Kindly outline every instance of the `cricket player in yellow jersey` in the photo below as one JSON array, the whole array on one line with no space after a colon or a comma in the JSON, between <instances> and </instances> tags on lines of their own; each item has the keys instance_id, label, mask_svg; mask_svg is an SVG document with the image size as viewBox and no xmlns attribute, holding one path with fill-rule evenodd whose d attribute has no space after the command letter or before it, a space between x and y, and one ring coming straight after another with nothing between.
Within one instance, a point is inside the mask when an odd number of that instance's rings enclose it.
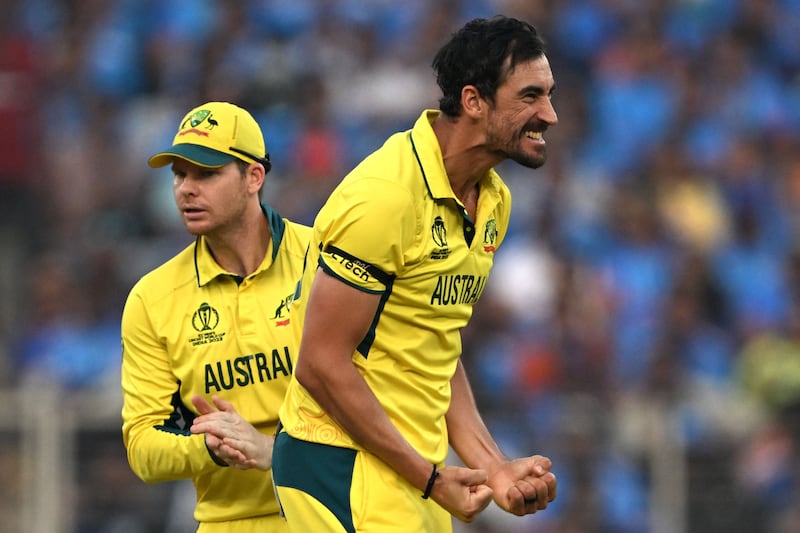
<instances>
[{"instance_id":1,"label":"cricket player in yellow jersey","mask_svg":"<svg viewBox=\"0 0 800 533\"><path fill-rule=\"evenodd\" d=\"M344 178L317 216L303 278L293 302L293 326L302 339L292 381L280 411L282 426L273 449L273 477L291 532L451 532L452 516L469 523L492 501L511 514L526 515L545 509L555 496L557 483L549 458L539 455L512 460L505 456L491 436L478 413L461 360L461 333L484 289L496 253L508 229L511 201L508 188L492 167L508 158L533 169L545 163L544 132L558 121L550 98L555 84L542 40L532 25L509 17L469 21L437 54L433 64L442 93L439 111L425 110L410 131L395 134ZM450 445L466 466L444 466Z\"/></svg>"},{"instance_id":2,"label":"cricket player in yellow jersey","mask_svg":"<svg viewBox=\"0 0 800 533\"><path fill-rule=\"evenodd\" d=\"M197 490L195 514L199 532L272 533L287 531L275 499L269 468L279 409L292 372L297 353L289 305L301 272L311 228L282 219L272 208L261 203L260 193L271 166L260 128L248 111L227 102L209 102L190 111L181 121L172 146L148 160L151 167L171 165L175 201L187 231L197 238L188 247L141 279L129 293L122 317L122 344L123 436L131 469L147 483L191 478ZM247 458L224 442L229 435L249 454ZM207 424L191 424L201 414Z\"/></svg>"}]
</instances>

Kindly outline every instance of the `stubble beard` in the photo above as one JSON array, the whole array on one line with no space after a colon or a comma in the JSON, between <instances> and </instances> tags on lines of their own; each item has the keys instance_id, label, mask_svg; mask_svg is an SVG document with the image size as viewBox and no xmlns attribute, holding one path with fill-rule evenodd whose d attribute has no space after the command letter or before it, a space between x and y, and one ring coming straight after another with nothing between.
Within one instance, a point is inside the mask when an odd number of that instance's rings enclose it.
<instances>
[{"instance_id":1,"label":"stubble beard","mask_svg":"<svg viewBox=\"0 0 800 533\"><path fill-rule=\"evenodd\" d=\"M491 146L504 147L497 150L500 153L507 159L511 160L525 167L533 169L541 167L546 162L546 145L537 146L533 151L523 149L522 144L526 140L518 138L514 139L509 139L504 142L501 141L501 137L490 131L487 135L487 144Z\"/></svg>"},{"instance_id":2,"label":"stubble beard","mask_svg":"<svg viewBox=\"0 0 800 533\"><path fill-rule=\"evenodd\" d=\"M511 154L509 158L515 162L527 168L536 169L544 165L546 161L546 154L544 148L537 150L537 154L533 155L520 151L514 154Z\"/></svg>"}]
</instances>

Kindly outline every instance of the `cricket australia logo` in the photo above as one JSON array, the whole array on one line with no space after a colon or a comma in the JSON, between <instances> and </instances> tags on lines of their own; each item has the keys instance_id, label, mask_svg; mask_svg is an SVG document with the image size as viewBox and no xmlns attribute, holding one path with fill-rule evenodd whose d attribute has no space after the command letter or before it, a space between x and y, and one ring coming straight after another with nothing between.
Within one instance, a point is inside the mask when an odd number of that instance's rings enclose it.
<instances>
[{"instance_id":1,"label":"cricket australia logo","mask_svg":"<svg viewBox=\"0 0 800 533\"><path fill-rule=\"evenodd\" d=\"M272 319L275 320L275 326L285 326L289 325L290 321L289 315L291 302L294 300L294 292L281 300L275 311L275 313Z\"/></svg>"},{"instance_id":2,"label":"cricket australia logo","mask_svg":"<svg viewBox=\"0 0 800 533\"><path fill-rule=\"evenodd\" d=\"M191 325L199 334L188 341L194 346L216 342L223 340L225 333L217 333L214 331L219 323L219 315L218 311L207 303L203 302L193 314L191 321Z\"/></svg>"},{"instance_id":3,"label":"cricket australia logo","mask_svg":"<svg viewBox=\"0 0 800 533\"><path fill-rule=\"evenodd\" d=\"M494 244L498 234L497 225L495 219L491 219L487 221L484 229L483 246L484 251L492 253L497 249Z\"/></svg>"},{"instance_id":4,"label":"cricket australia logo","mask_svg":"<svg viewBox=\"0 0 800 533\"><path fill-rule=\"evenodd\" d=\"M204 130L210 130L219 124L211 115L211 111L207 110L198 110L187 118L181 125L179 135L180 136L186 135L191 133L206 137L209 137L209 132L196 128L204 122L208 122Z\"/></svg>"},{"instance_id":5,"label":"cricket australia logo","mask_svg":"<svg viewBox=\"0 0 800 533\"><path fill-rule=\"evenodd\" d=\"M436 216L431 228L431 233L434 244L439 248L434 250L433 250L430 257L436 260L445 259L449 256L450 252L449 248L447 246L447 229L441 216Z\"/></svg>"}]
</instances>

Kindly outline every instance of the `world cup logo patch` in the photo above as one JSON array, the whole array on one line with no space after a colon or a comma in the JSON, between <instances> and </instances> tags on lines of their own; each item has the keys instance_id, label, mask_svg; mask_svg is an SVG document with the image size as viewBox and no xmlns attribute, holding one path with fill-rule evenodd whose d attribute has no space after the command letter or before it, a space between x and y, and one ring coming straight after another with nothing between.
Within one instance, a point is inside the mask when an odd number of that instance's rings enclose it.
<instances>
[{"instance_id":1,"label":"world cup logo patch","mask_svg":"<svg viewBox=\"0 0 800 533\"><path fill-rule=\"evenodd\" d=\"M440 247L447 247L447 231L442 217L438 216L434 220L434 222L431 229L432 237L436 245Z\"/></svg>"},{"instance_id":2,"label":"world cup logo patch","mask_svg":"<svg viewBox=\"0 0 800 533\"><path fill-rule=\"evenodd\" d=\"M188 339L188 342L194 346L198 346L222 341L225 336L225 332L214 332L215 328L219 325L220 320L218 311L213 307L204 301L194 312L191 319L191 325L199 334Z\"/></svg>"},{"instance_id":3,"label":"world cup logo patch","mask_svg":"<svg viewBox=\"0 0 800 533\"><path fill-rule=\"evenodd\" d=\"M434 243L438 248L432 252L430 257L437 260L446 259L450 253L447 243L447 230L443 218L440 216L436 216L431 228L431 236Z\"/></svg>"},{"instance_id":4,"label":"world cup logo patch","mask_svg":"<svg viewBox=\"0 0 800 533\"><path fill-rule=\"evenodd\" d=\"M219 324L219 315L216 309L215 309L208 304L204 302L199 307L194 313L192 319L192 325L196 331L200 332L212 330Z\"/></svg>"}]
</instances>

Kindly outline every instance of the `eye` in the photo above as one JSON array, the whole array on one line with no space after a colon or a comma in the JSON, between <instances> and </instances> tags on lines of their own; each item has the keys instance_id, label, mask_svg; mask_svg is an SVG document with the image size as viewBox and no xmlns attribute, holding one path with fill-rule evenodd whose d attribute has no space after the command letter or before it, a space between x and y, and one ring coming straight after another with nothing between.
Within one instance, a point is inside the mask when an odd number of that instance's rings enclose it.
<instances>
[{"instance_id":1,"label":"eye","mask_svg":"<svg viewBox=\"0 0 800 533\"><path fill-rule=\"evenodd\" d=\"M534 103L540 99L544 96L550 96L544 92L542 88L534 86L529 86L520 92L523 100L529 103Z\"/></svg>"}]
</instances>

